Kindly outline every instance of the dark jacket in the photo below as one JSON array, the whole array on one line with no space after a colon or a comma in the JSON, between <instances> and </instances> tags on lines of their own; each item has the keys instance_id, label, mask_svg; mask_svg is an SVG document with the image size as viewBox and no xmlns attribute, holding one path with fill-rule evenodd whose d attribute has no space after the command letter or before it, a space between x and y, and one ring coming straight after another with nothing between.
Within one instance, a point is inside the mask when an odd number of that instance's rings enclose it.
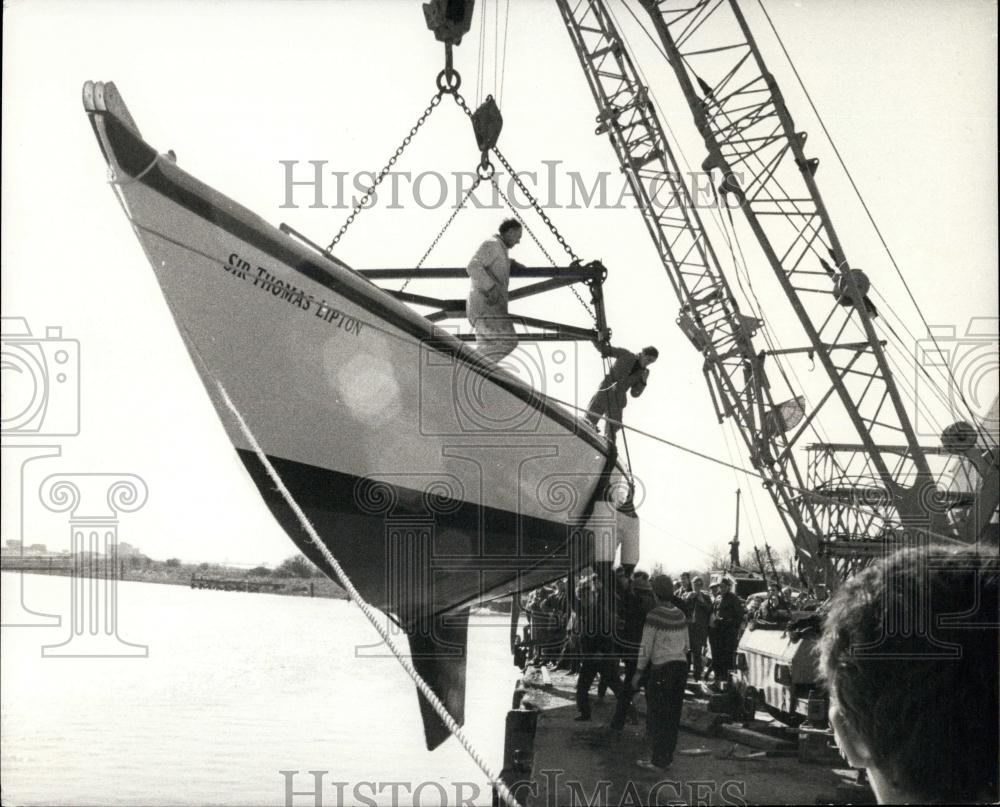
<instances>
[{"instance_id":1,"label":"dark jacket","mask_svg":"<svg viewBox=\"0 0 1000 807\"><path fill-rule=\"evenodd\" d=\"M692 591L685 597L690 613L690 615L693 625L701 629L707 629L713 612L713 603L711 598L705 591L697 592Z\"/></svg>"},{"instance_id":2,"label":"dark jacket","mask_svg":"<svg viewBox=\"0 0 1000 807\"><path fill-rule=\"evenodd\" d=\"M635 589L634 586L630 586L622 593L621 602L623 637L627 652L635 654L641 642L646 616L655 606L655 600L650 589Z\"/></svg>"},{"instance_id":3,"label":"dark jacket","mask_svg":"<svg viewBox=\"0 0 1000 807\"><path fill-rule=\"evenodd\" d=\"M614 358L614 363L599 387L597 394L601 396L608 395L615 406L620 409L624 408L627 402L627 395L630 391L633 397L639 397L645 388L649 373L648 369L643 367L639 360L639 355L622 348L611 348L608 355Z\"/></svg>"},{"instance_id":4,"label":"dark jacket","mask_svg":"<svg viewBox=\"0 0 1000 807\"><path fill-rule=\"evenodd\" d=\"M730 591L719 594L713 603L713 623L719 630L736 630L740 627L744 613L744 607L742 602L736 594Z\"/></svg>"},{"instance_id":5,"label":"dark jacket","mask_svg":"<svg viewBox=\"0 0 1000 807\"><path fill-rule=\"evenodd\" d=\"M614 634L613 597L609 596L605 598L593 593L588 593L580 597L577 611L579 622L580 648L584 653L605 652L612 652L614 648ZM602 608L602 598L605 602Z\"/></svg>"}]
</instances>

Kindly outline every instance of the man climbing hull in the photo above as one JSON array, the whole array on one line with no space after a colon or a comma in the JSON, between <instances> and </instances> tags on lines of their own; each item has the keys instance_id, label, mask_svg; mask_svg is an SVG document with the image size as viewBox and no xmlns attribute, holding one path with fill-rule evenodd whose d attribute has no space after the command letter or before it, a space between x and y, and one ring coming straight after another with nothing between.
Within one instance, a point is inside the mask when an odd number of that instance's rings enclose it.
<instances>
[{"instance_id":1,"label":"man climbing hull","mask_svg":"<svg viewBox=\"0 0 1000 807\"><path fill-rule=\"evenodd\" d=\"M392 614L409 636L419 668L461 723L464 702L465 628L469 604L553 580L596 560L611 561L617 544L637 542L637 519L617 510L627 490L612 447L566 412L334 259L312 252L246 209L181 170L145 142L112 83L86 83L83 101L111 173L111 183L148 257L184 343L235 449L272 513L301 550L332 578L334 571L262 464L265 456L324 543L368 601ZM448 734L425 708L428 747L436 747ZM227 399L244 420L256 447L237 421Z\"/></svg>"}]
</instances>

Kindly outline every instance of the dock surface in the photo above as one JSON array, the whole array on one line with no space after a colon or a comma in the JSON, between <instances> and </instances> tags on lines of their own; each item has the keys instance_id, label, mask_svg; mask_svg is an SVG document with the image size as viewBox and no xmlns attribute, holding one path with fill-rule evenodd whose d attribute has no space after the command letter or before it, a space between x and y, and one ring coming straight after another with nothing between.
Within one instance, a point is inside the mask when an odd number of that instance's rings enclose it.
<instances>
[{"instance_id":1,"label":"dock surface","mask_svg":"<svg viewBox=\"0 0 1000 807\"><path fill-rule=\"evenodd\" d=\"M529 678L526 698L541 709L535 743L531 805L550 807L574 805L686 805L842 803L844 787L850 788L857 775L853 771L800 762L796 756L768 756L766 752L723 736L704 736L682 727L672 766L661 774L636 767L636 760L650 757L645 737L644 695L637 696L638 725L627 724L622 733L607 729L615 707L615 697L609 692L602 701L591 691L592 720L576 723L575 689L576 677L561 671L549 672L550 686L538 687ZM685 705L696 710L704 706L690 698Z\"/></svg>"}]
</instances>

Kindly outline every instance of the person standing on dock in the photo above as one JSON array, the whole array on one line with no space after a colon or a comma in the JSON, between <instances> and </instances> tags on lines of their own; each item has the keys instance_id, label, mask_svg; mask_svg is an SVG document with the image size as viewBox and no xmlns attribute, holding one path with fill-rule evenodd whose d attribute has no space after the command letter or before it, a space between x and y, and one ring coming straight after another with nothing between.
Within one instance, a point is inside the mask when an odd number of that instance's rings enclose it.
<instances>
[{"instance_id":1,"label":"person standing on dock","mask_svg":"<svg viewBox=\"0 0 1000 807\"><path fill-rule=\"evenodd\" d=\"M693 591L685 596L689 607L689 639L692 670L695 680L701 680L703 672L703 659L705 647L707 641L709 624L713 609L712 599L704 590L704 581L699 575L692 580Z\"/></svg>"},{"instance_id":2,"label":"person standing on dock","mask_svg":"<svg viewBox=\"0 0 1000 807\"><path fill-rule=\"evenodd\" d=\"M635 398L639 397L645 389L649 374L648 366L657 360L659 353L655 347L647 346L638 355L622 348L609 347L601 353L606 358L613 358L614 362L598 389L588 404L586 418L594 430L602 416L606 418L606 436L613 444L620 429L624 411L629 395Z\"/></svg>"},{"instance_id":3,"label":"person standing on dock","mask_svg":"<svg viewBox=\"0 0 1000 807\"><path fill-rule=\"evenodd\" d=\"M639 651L646 617L656 604L648 576L645 572L637 571L627 583L621 599L623 642L622 654L625 665L625 674L622 690L619 695L615 713L610 724L611 729L621 732L630 713L634 713L632 702L635 691L631 685L637 668Z\"/></svg>"},{"instance_id":4,"label":"person standing on dock","mask_svg":"<svg viewBox=\"0 0 1000 807\"><path fill-rule=\"evenodd\" d=\"M732 590L732 580L728 577L723 577L719 583L719 593L713 603L712 625L715 635L715 643L713 647L713 669L716 687L728 679L734 664L735 655L744 614L744 607L740 599Z\"/></svg>"},{"instance_id":5,"label":"person standing on dock","mask_svg":"<svg viewBox=\"0 0 1000 807\"><path fill-rule=\"evenodd\" d=\"M508 312L508 291L511 265L521 266L509 258L509 250L520 242L522 235L522 225L515 219L505 219L500 225L499 231L480 245L467 267L467 273L471 281L466 310L467 316L475 332L478 349L495 361L499 361L512 352L518 344L512 320Z\"/></svg>"},{"instance_id":6,"label":"person standing on dock","mask_svg":"<svg viewBox=\"0 0 1000 807\"><path fill-rule=\"evenodd\" d=\"M589 689L598 675L617 698L623 688L618 675L618 657L615 645L614 620L611 610L611 596L606 596L600 581L596 576L579 592L578 615L580 627L580 644L581 664L576 687L576 700L579 714L574 720L587 721L591 719Z\"/></svg>"},{"instance_id":7,"label":"person standing on dock","mask_svg":"<svg viewBox=\"0 0 1000 807\"><path fill-rule=\"evenodd\" d=\"M652 747L652 758L638 760L636 764L640 767L651 770L664 770L671 764L677 743L684 692L687 675L688 627L684 613L672 603L673 583L667 575L652 578L651 585L657 605L646 616L636 671L631 682L632 689L637 691L645 679L647 710L647 735Z\"/></svg>"}]
</instances>

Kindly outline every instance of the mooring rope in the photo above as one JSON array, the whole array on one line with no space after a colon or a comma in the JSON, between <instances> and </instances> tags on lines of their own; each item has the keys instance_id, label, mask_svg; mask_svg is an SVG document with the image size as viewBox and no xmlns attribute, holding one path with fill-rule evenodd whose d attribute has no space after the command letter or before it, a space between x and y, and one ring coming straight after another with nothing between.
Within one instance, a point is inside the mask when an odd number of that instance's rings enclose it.
<instances>
[{"instance_id":1,"label":"mooring rope","mask_svg":"<svg viewBox=\"0 0 1000 807\"><path fill-rule=\"evenodd\" d=\"M521 807L514 795L483 758L430 686L415 668L407 656L397 646L373 606L369 604L355 587L347 574L329 549L323 542L313 526L285 485L279 474L269 461L248 426L221 383L216 380L216 385L227 407L236 419L241 431L284 499L295 514L310 540L334 570L350 598L360 609L381 637L421 693L425 697L449 731L462 746L496 790L501 799L510 807Z\"/></svg>"}]
</instances>

